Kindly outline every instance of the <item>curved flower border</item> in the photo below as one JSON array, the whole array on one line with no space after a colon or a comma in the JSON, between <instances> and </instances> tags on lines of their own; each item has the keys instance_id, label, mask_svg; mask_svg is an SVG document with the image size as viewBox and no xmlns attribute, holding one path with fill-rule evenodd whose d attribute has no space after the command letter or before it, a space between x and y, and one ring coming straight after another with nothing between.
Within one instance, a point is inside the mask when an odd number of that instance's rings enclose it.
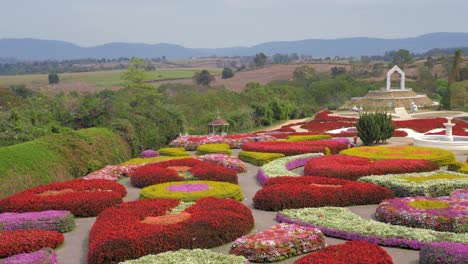
<instances>
[{"instance_id":1,"label":"curved flower border","mask_svg":"<svg viewBox=\"0 0 468 264\"><path fill-rule=\"evenodd\" d=\"M58 211L51 210L47 211L38 212L16 213L4 213L0 214L0 231L6 230L11 231L11 230L32 229L50 230L59 232L63 233L71 231L75 225L74 216L68 211Z\"/></svg>"}]
</instances>

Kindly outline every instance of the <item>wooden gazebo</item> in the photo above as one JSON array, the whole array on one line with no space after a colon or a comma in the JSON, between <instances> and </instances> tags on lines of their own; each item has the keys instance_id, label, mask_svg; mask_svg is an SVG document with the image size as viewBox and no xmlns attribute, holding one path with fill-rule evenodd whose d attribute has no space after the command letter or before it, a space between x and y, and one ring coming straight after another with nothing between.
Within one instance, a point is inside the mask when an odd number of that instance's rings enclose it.
<instances>
[{"instance_id":1,"label":"wooden gazebo","mask_svg":"<svg viewBox=\"0 0 468 264\"><path fill-rule=\"evenodd\" d=\"M228 131L230 124L226 121L222 119L218 117L218 118L208 123L208 131L210 135L216 135L217 131L218 132L222 135L226 135L228 132Z\"/></svg>"}]
</instances>

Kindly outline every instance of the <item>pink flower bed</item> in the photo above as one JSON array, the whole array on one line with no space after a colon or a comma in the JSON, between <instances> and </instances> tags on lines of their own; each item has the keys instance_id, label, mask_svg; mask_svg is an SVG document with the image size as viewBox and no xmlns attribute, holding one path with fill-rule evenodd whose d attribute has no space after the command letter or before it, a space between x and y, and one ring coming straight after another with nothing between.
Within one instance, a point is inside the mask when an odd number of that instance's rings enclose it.
<instances>
[{"instance_id":1,"label":"pink flower bed","mask_svg":"<svg viewBox=\"0 0 468 264\"><path fill-rule=\"evenodd\" d=\"M230 169L235 170L240 173L248 171L246 166L245 163L237 158L229 156L230 155L220 154L208 154L206 155L198 156L197 158L202 161L211 163L225 167Z\"/></svg>"},{"instance_id":2,"label":"pink flower bed","mask_svg":"<svg viewBox=\"0 0 468 264\"><path fill-rule=\"evenodd\" d=\"M83 177L83 179L87 180L96 179L108 180L117 181L142 165L139 165L130 164L128 165L109 165L101 169L91 173Z\"/></svg>"},{"instance_id":3,"label":"pink flower bed","mask_svg":"<svg viewBox=\"0 0 468 264\"><path fill-rule=\"evenodd\" d=\"M210 144L220 144L222 143L230 145L230 147L235 149L241 148L243 144L247 142L268 141L272 141L277 140L273 137L268 135L248 134L236 134L223 136L218 135L210 136L183 136L176 139L168 144L172 147L181 147L187 150L193 151L197 149L199 145Z\"/></svg>"}]
</instances>

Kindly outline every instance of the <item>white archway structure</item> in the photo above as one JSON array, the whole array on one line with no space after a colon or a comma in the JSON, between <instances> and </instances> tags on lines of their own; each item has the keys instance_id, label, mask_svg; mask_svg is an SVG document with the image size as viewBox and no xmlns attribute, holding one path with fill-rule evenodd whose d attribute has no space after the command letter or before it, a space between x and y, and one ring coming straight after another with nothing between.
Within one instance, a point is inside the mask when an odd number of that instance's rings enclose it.
<instances>
[{"instance_id":1,"label":"white archway structure","mask_svg":"<svg viewBox=\"0 0 468 264\"><path fill-rule=\"evenodd\" d=\"M391 77L394 72L398 72L400 75L401 76L400 87L401 90L405 90L405 74L396 64L393 68L388 71L387 76L387 83L386 90L390 90L391 88Z\"/></svg>"}]
</instances>

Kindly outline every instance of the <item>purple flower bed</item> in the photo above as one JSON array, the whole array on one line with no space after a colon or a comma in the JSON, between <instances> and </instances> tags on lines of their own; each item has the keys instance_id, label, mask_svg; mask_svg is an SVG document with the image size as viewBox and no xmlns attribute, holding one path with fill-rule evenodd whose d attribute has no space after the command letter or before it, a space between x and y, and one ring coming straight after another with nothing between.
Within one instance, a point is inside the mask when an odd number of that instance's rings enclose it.
<instances>
[{"instance_id":1,"label":"purple flower bed","mask_svg":"<svg viewBox=\"0 0 468 264\"><path fill-rule=\"evenodd\" d=\"M349 143L351 143L349 139L345 137L341 137L343 138L334 138L333 140L349 145L351 144Z\"/></svg>"},{"instance_id":2,"label":"purple flower bed","mask_svg":"<svg viewBox=\"0 0 468 264\"><path fill-rule=\"evenodd\" d=\"M58 211L51 210L47 211L38 212L18 213L4 213L0 214L0 231L7 231L27 229L36 229L56 231L63 233L71 231L75 227L74 216L68 211Z\"/></svg>"},{"instance_id":3,"label":"purple flower bed","mask_svg":"<svg viewBox=\"0 0 468 264\"><path fill-rule=\"evenodd\" d=\"M305 157L307 158L302 158L291 161L285 164L285 168L288 170L292 170L297 168L305 166L306 163L313 158L316 158L314 157Z\"/></svg>"},{"instance_id":4,"label":"purple flower bed","mask_svg":"<svg viewBox=\"0 0 468 264\"><path fill-rule=\"evenodd\" d=\"M468 245L463 243L441 242L434 242L426 245L421 249L420 254L420 263L423 264L441 263L448 264L453 264L468 263Z\"/></svg>"},{"instance_id":5,"label":"purple flower bed","mask_svg":"<svg viewBox=\"0 0 468 264\"><path fill-rule=\"evenodd\" d=\"M143 158L147 158L160 156L159 152L156 151L151 149L147 149L149 150L145 150L141 152L140 157Z\"/></svg>"},{"instance_id":6,"label":"purple flower bed","mask_svg":"<svg viewBox=\"0 0 468 264\"><path fill-rule=\"evenodd\" d=\"M455 190L455 191L451 193L450 198L455 199L457 199L468 200L468 189L458 189L460 190Z\"/></svg>"},{"instance_id":7,"label":"purple flower bed","mask_svg":"<svg viewBox=\"0 0 468 264\"><path fill-rule=\"evenodd\" d=\"M259 183L259 184L263 186L269 178L267 176L263 171L262 169L259 169L257 173L257 180Z\"/></svg>"},{"instance_id":8,"label":"purple flower bed","mask_svg":"<svg viewBox=\"0 0 468 264\"><path fill-rule=\"evenodd\" d=\"M51 249L49 248L45 248L31 253L27 253L19 254L9 257L5 259L0 263L4 264L26 264L24 263L33 264L57 264L58 262L56 253Z\"/></svg>"}]
</instances>

